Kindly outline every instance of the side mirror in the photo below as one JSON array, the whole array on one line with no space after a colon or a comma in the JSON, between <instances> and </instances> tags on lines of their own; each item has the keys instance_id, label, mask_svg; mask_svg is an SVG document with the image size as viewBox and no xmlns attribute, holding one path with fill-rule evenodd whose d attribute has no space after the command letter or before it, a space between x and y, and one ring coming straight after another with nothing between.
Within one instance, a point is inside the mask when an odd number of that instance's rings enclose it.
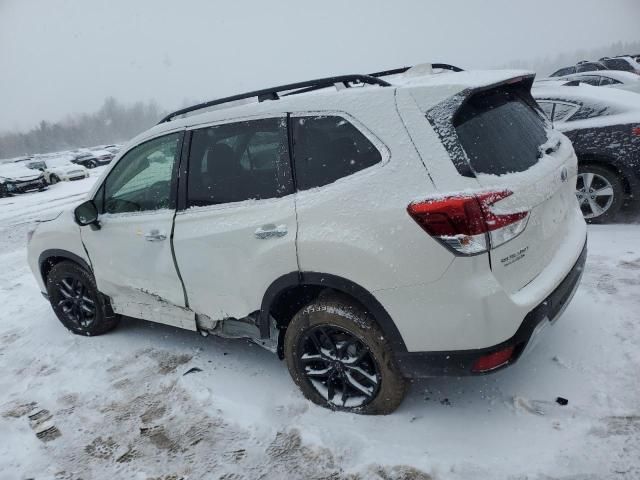
<instances>
[{"instance_id":1,"label":"side mirror","mask_svg":"<svg viewBox=\"0 0 640 480\"><path fill-rule=\"evenodd\" d=\"M98 215L98 211L96 206L93 200L89 200L84 202L74 209L74 217L77 224L81 226L91 225L99 228Z\"/></svg>"}]
</instances>

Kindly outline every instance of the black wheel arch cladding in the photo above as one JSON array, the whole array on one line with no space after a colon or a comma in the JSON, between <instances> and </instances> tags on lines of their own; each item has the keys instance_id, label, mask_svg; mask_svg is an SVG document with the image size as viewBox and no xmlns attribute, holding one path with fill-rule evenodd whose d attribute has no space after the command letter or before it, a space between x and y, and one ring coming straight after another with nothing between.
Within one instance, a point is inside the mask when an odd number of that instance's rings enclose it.
<instances>
[{"instance_id":1,"label":"black wheel arch cladding","mask_svg":"<svg viewBox=\"0 0 640 480\"><path fill-rule=\"evenodd\" d=\"M320 290L331 289L349 296L362 306L373 318L383 332L394 352L407 352L405 343L397 327L387 312L377 299L366 289L352 281L336 275L317 272L291 272L276 279L268 288L263 297L260 312L260 330L262 338L269 338L270 332L270 316L273 309L284 296L293 289L307 289L311 298L315 298ZM285 320L290 321L291 315Z\"/></svg>"}]
</instances>

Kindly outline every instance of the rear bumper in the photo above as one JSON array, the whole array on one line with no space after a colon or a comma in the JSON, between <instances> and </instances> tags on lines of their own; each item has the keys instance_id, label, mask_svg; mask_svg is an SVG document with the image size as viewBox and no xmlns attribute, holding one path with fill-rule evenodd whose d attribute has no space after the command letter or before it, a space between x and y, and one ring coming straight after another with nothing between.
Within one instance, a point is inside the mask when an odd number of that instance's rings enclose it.
<instances>
[{"instance_id":1,"label":"rear bumper","mask_svg":"<svg viewBox=\"0 0 640 480\"><path fill-rule=\"evenodd\" d=\"M514 347L514 353L509 362L487 373L492 373L513 364L521 357L527 346L531 345L534 332L538 333L545 326L543 322L553 323L562 313L571 300L580 282L587 256L587 246L585 242L582 252L573 267L552 293L537 306L527 314L515 334L507 340L491 347L472 350L442 351L434 352L410 352L396 353L396 359L404 376L411 378L419 378L439 376L459 376L480 375L485 374L472 371L473 364L478 358L509 347Z\"/></svg>"}]
</instances>

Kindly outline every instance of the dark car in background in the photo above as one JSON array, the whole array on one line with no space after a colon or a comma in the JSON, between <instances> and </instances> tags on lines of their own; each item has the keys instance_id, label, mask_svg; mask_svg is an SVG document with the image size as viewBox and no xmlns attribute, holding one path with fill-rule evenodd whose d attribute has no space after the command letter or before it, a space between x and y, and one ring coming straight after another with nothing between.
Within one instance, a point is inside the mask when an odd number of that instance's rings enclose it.
<instances>
[{"instance_id":1,"label":"dark car in background","mask_svg":"<svg viewBox=\"0 0 640 480\"><path fill-rule=\"evenodd\" d=\"M548 82L539 84L531 91L534 97L555 128L563 132L572 141L578 160L579 173L576 188L576 194L586 221L594 223L603 223L612 220L624 205L637 208L640 195L640 95L622 90L600 88L582 84L577 85Z\"/></svg>"},{"instance_id":2,"label":"dark car in background","mask_svg":"<svg viewBox=\"0 0 640 480\"><path fill-rule=\"evenodd\" d=\"M75 154L75 157L71 161L76 164L78 164L90 169L95 168L98 166L108 164L114 158L114 154L106 150L98 150L94 151L83 151Z\"/></svg>"},{"instance_id":3,"label":"dark car in background","mask_svg":"<svg viewBox=\"0 0 640 480\"><path fill-rule=\"evenodd\" d=\"M615 57L604 57L600 59L600 62L605 65L608 69L613 70L617 70L629 72L634 73L640 75L640 63L634 58L630 56L619 56Z\"/></svg>"},{"instance_id":4,"label":"dark car in background","mask_svg":"<svg viewBox=\"0 0 640 480\"><path fill-rule=\"evenodd\" d=\"M560 77L576 73L604 70L609 68L600 62L581 61L583 62L578 62L575 66L565 67L560 69L548 76L552 77Z\"/></svg>"},{"instance_id":5,"label":"dark car in background","mask_svg":"<svg viewBox=\"0 0 640 480\"><path fill-rule=\"evenodd\" d=\"M46 189L48 185L44 177L43 173L29 169L22 163L6 163L0 164L0 198L14 194L37 190L41 191Z\"/></svg>"}]
</instances>

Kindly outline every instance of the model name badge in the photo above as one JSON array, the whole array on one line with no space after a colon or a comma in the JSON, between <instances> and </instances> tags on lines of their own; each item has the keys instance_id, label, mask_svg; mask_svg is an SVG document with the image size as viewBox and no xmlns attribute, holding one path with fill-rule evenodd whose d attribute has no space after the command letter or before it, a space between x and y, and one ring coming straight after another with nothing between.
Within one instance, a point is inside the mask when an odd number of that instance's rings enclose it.
<instances>
[{"instance_id":1,"label":"model name badge","mask_svg":"<svg viewBox=\"0 0 640 480\"><path fill-rule=\"evenodd\" d=\"M526 255L526 251L528 250L528 246L526 246L515 252L501 259L501 262L504 267L508 266L521 259Z\"/></svg>"}]
</instances>

